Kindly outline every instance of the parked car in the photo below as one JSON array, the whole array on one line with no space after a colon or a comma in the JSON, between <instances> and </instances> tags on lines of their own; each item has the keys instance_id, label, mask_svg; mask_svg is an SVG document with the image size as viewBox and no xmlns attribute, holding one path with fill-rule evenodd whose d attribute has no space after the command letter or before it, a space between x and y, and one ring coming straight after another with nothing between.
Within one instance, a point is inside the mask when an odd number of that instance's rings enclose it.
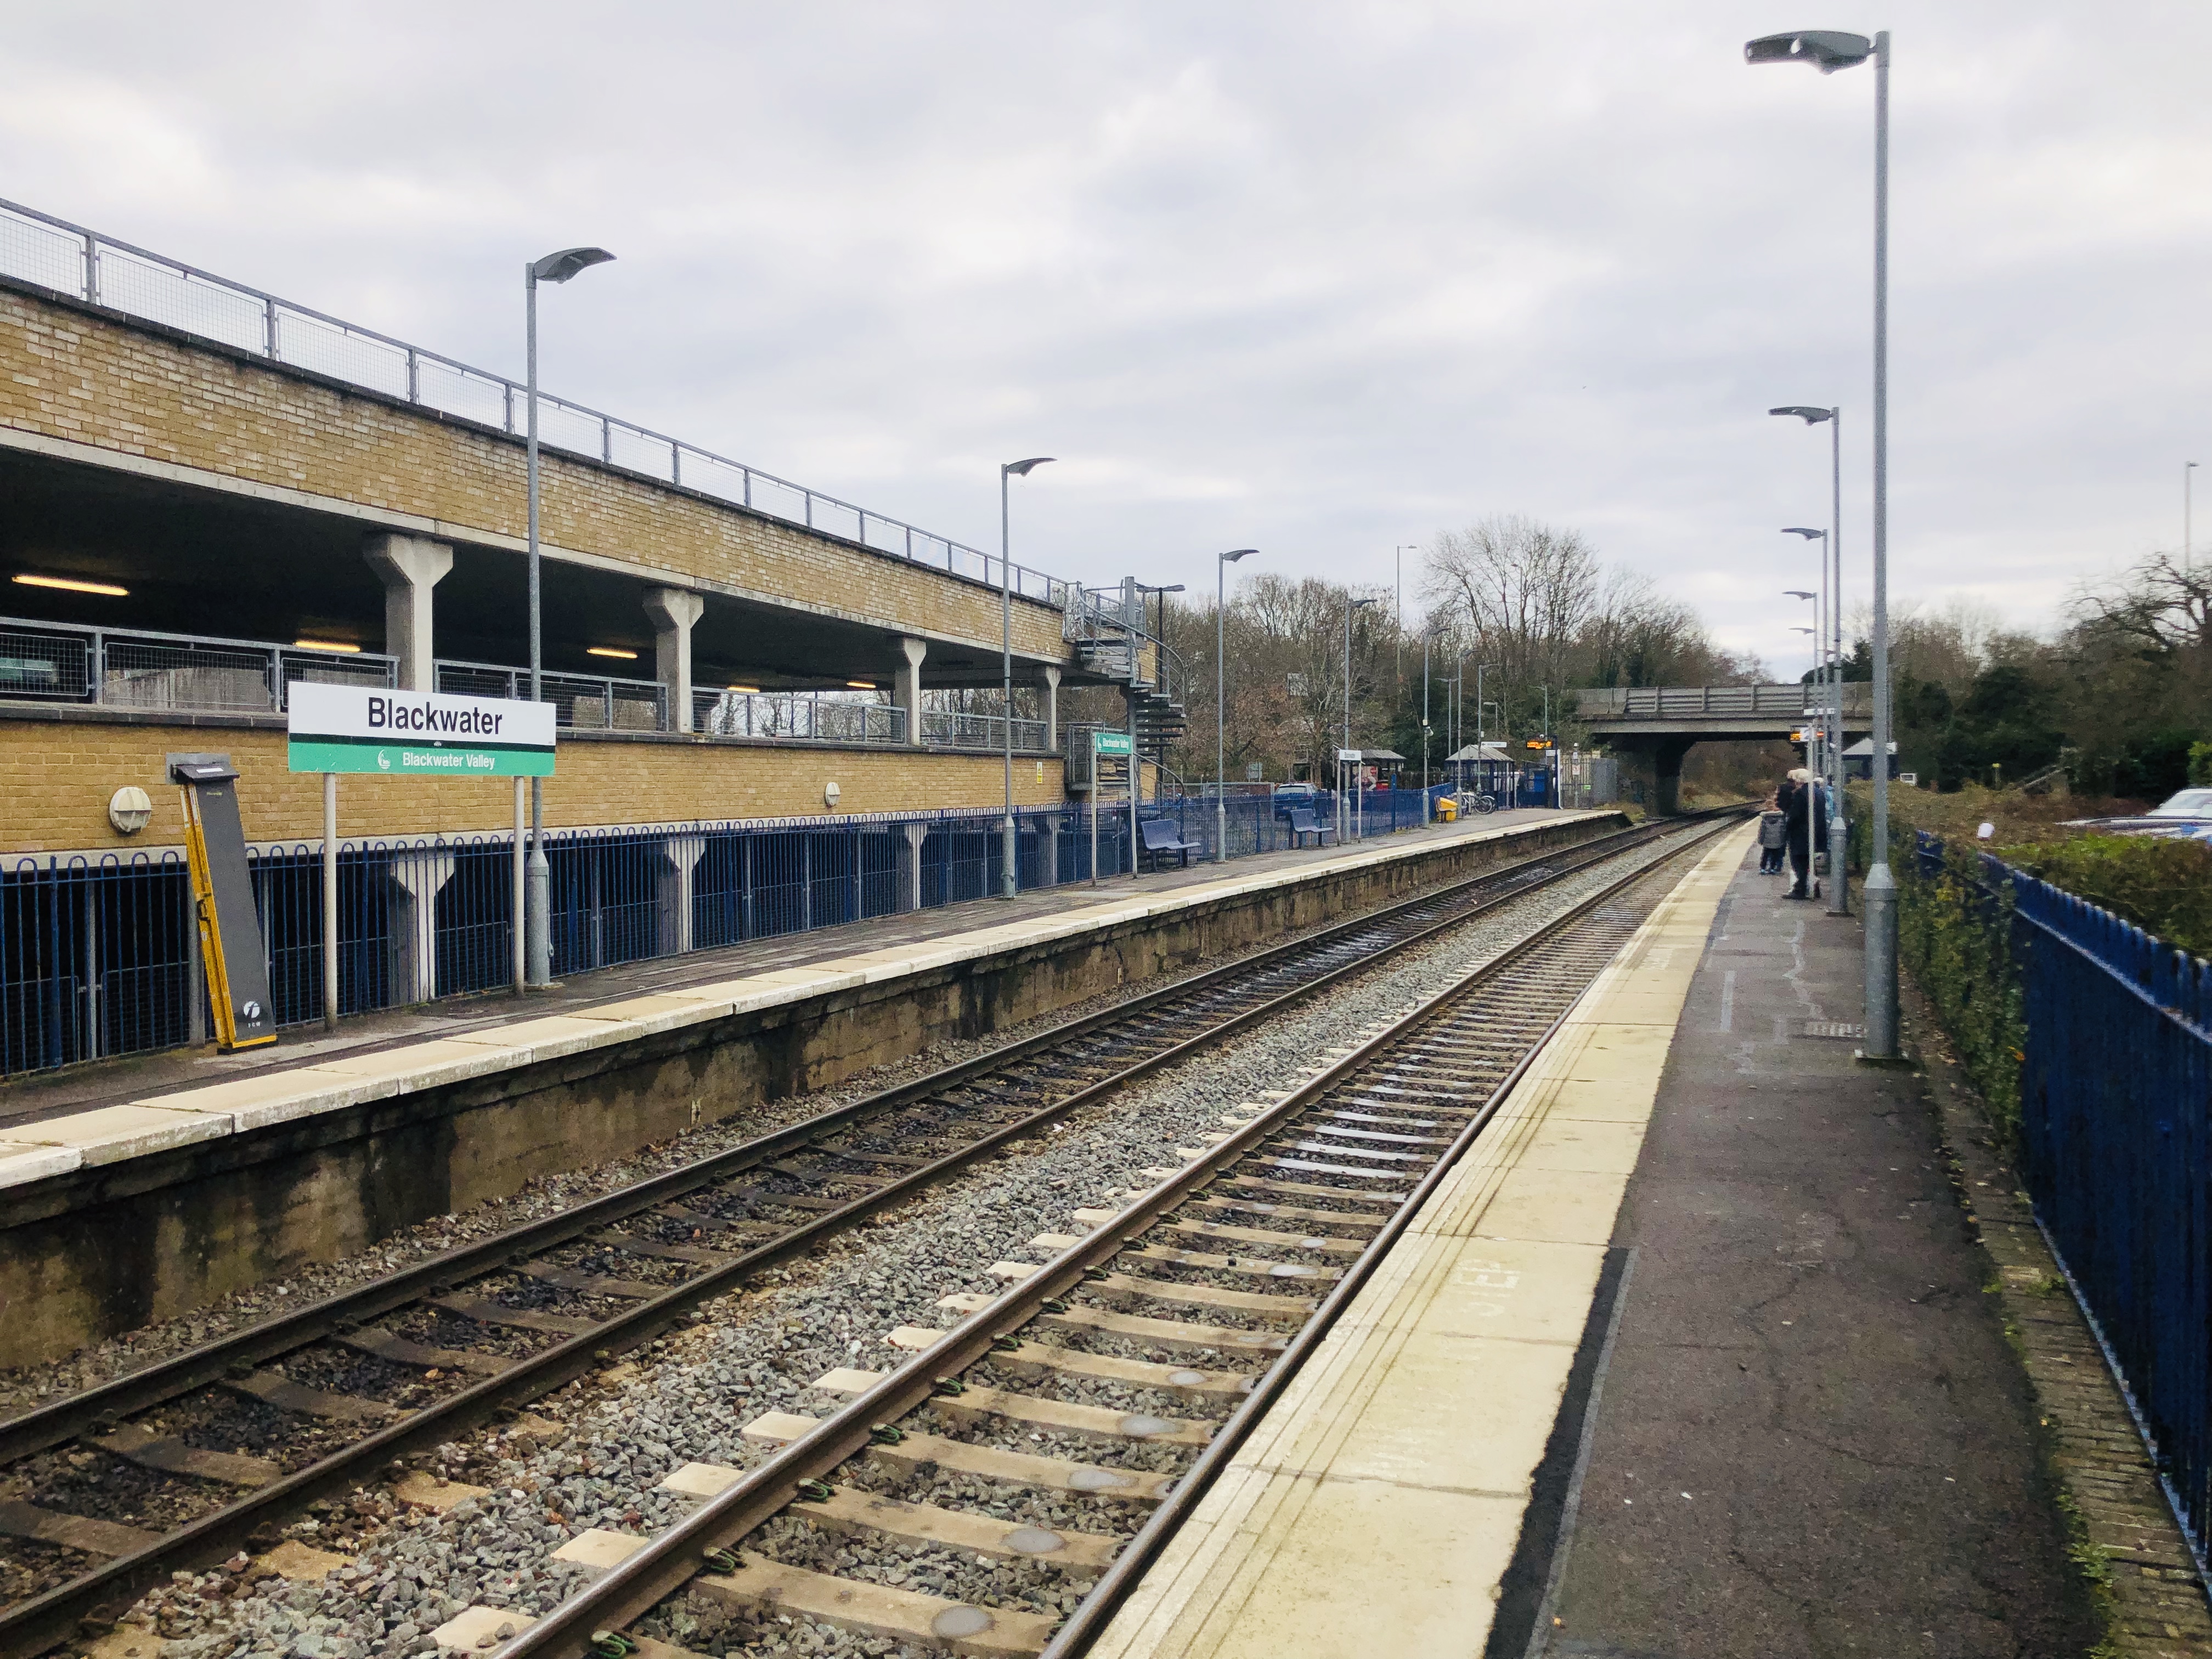
<instances>
[{"instance_id":1,"label":"parked car","mask_svg":"<svg viewBox=\"0 0 2212 1659\"><path fill-rule=\"evenodd\" d=\"M2193 787L2178 792L2148 813L2139 817L2095 818L2069 821L2068 827L2077 827L2109 834L2212 839L2212 787Z\"/></svg>"},{"instance_id":2,"label":"parked car","mask_svg":"<svg viewBox=\"0 0 2212 1659\"><path fill-rule=\"evenodd\" d=\"M1322 791L1312 782L1291 782L1276 786L1273 793L1273 815L1277 820L1287 821L1295 811L1302 810L1316 811Z\"/></svg>"}]
</instances>

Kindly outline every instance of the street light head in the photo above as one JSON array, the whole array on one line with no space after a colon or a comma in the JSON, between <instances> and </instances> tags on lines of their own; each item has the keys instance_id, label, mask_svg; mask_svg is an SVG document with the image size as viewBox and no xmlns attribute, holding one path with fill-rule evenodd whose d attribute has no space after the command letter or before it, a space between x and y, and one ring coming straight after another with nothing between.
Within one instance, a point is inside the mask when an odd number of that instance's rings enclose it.
<instances>
[{"instance_id":1,"label":"street light head","mask_svg":"<svg viewBox=\"0 0 2212 1659\"><path fill-rule=\"evenodd\" d=\"M1844 32L1809 30L1761 37L1747 43L1744 51L1747 64L1802 62L1811 64L1826 74L1861 64L1874 55L1875 43L1866 37Z\"/></svg>"},{"instance_id":2,"label":"street light head","mask_svg":"<svg viewBox=\"0 0 2212 1659\"><path fill-rule=\"evenodd\" d=\"M1814 599L1817 596L1814 592L1802 590L1784 590L1785 596L1808 600Z\"/></svg>"},{"instance_id":3,"label":"street light head","mask_svg":"<svg viewBox=\"0 0 2212 1659\"><path fill-rule=\"evenodd\" d=\"M1800 626L1792 628L1791 631L1809 635L1814 633L1815 629L1810 627Z\"/></svg>"},{"instance_id":4,"label":"street light head","mask_svg":"<svg viewBox=\"0 0 2212 1659\"><path fill-rule=\"evenodd\" d=\"M1825 540L1827 533L1824 529L1797 527L1784 527L1782 533L1795 534L1808 539L1818 538Z\"/></svg>"},{"instance_id":5,"label":"street light head","mask_svg":"<svg viewBox=\"0 0 2212 1659\"><path fill-rule=\"evenodd\" d=\"M1251 548L1246 548L1224 552L1219 555L1220 560L1224 562L1234 562L1257 553L1259 550Z\"/></svg>"},{"instance_id":6,"label":"street light head","mask_svg":"<svg viewBox=\"0 0 2212 1659\"><path fill-rule=\"evenodd\" d=\"M1831 409L1811 406L1796 405L1772 408L1768 410L1770 416L1799 417L1809 425L1833 419L1835 411Z\"/></svg>"},{"instance_id":7,"label":"street light head","mask_svg":"<svg viewBox=\"0 0 2212 1659\"><path fill-rule=\"evenodd\" d=\"M529 274L533 282L564 283L585 269L613 260L616 256L603 248L593 246L562 250L536 261L529 267Z\"/></svg>"},{"instance_id":8,"label":"street light head","mask_svg":"<svg viewBox=\"0 0 2212 1659\"><path fill-rule=\"evenodd\" d=\"M1048 457L1035 457L1002 465L1002 472L1007 475L1025 477L1039 465L1054 461L1057 458Z\"/></svg>"}]
</instances>

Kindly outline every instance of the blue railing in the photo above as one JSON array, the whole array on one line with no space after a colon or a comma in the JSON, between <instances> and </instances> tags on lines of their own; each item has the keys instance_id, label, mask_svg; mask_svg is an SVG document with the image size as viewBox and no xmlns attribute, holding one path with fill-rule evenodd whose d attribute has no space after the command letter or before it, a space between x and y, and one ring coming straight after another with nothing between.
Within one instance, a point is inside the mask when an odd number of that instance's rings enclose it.
<instances>
[{"instance_id":1,"label":"blue railing","mask_svg":"<svg viewBox=\"0 0 2212 1659\"><path fill-rule=\"evenodd\" d=\"M1987 854L1981 855L1984 885L2009 893L2030 1036L2022 1063L2022 1156L2027 1186L2039 1220L2117 1369L2202 1571L2212 1514L2212 965L2166 945L2136 927Z\"/></svg>"},{"instance_id":2,"label":"blue railing","mask_svg":"<svg viewBox=\"0 0 2212 1659\"><path fill-rule=\"evenodd\" d=\"M1979 854L1967 899L1992 952L2008 947L2027 1031L2020 1059L2020 1162L2034 1214L2119 1381L2203 1576L2212 1516L2212 965L2169 946L2125 921L1986 854ZM1949 860L1942 841L1923 831L1914 835L1914 872L1923 882L1941 877Z\"/></svg>"},{"instance_id":3,"label":"blue railing","mask_svg":"<svg viewBox=\"0 0 2212 1659\"><path fill-rule=\"evenodd\" d=\"M987 896L999 891L1002 843L997 812L942 812L549 832L556 976ZM27 856L0 861L0 1076L205 1040L208 1026L185 872L179 854ZM338 860L338 998L341 1014L355 1014L501 988L511 980L512 837L488 835L342 842ZM323 956L321 850L319 842L252 848L250 860L278 1022L289 1025L320 1018ZM1092 834L1085 807L1018 811L1018 884L1024 890L1090 879ZM1109 877L1128 868L1127 810L1100 812L1097 842L1100 869Z\"/></svg>"}]
</instances>

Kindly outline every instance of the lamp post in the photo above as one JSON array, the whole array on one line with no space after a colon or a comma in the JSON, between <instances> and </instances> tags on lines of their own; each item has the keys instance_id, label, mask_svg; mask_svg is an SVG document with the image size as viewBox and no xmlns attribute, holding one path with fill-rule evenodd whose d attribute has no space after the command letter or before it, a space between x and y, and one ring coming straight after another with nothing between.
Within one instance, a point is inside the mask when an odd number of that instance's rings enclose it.
<instances>
[{"instance_id":1,"label":"lamp post","mask_svg":"<svg viewBox=\"0 0 2212 1659\"><path fill-rule=\"evenodd\" d=\"M1257 549L1246 548L1221 553L1218 558L1217 609L1217 705L1216 862L1226 862L1225 763L1225 572L1227 565L1257 553Z\"/></svg>"},{"instance_id":2,"label":"lamp post","mask_svg":"<svg viewBox=\"0 0 2212 1659\"><path fill-rule=\"evenodd\" d=\"M1012 792L1010 513L1010 478L1013 476L1027 477L1035 468L1056 458L1035 457L1001 465L1002 713L1005 800L1001 827L1002 861L1000 897L1012 901L1018 892L1017 834Z\"/></svg>"},{"instance_id":3,"label":"lamp post","mask_svg":"<svg viewBox=\"0 0 2212 1659\"><path fill-rule=\"evenodd\" d=\"M1351 656L1353 614L1357 611L1378 603L1376 598L1353 599L1347 595L1345 619L1343 667L1345 706L1343 720L1343 738L1340 745L1338 774L1341 781L1345 763L1342 757L1351 749L1350 739L1352 702ZM1346 814L1340 788L1339 813L1340 820ZM1353 780L1356 787L1359 780L1355 770ZM1345 832L1341 827L1339 833L1340 840Z\"/></svg>"},{"instance_id":4,"label":"lamp post","mask_svg":"<svg viewBox=\"0 0 2212 1659\"><path fill-rule=\"evenodd\" d=\"M1865 1058L1881 1061L1898 1057L1897 886L1889 864L1888 799L1891 701L1887 599L1888 151L1890 37L1885 30L1872 38L1832 31L1805 31L1755 38L1743 48L1748 64L1805 62L1827 74L1873 60L1875 74L1873 396L1873 714L1870 765L1872 785L1869 868L1865 884Z\"/></svg>"},{"instance_id":5,"label":"lamp post","mask_svg":"<svg viewBox=\"0 0 2212 1659\"><path fill-rule=\"evenodd\" d=\"M2197 469L2198 462L2190 461L2184 465L2185 524L2183 570L2185 577L2189 573L2192 564L2191 489L2193 471Z\"/></svg>"},{"instance_id":6,"label":"lamp post","mask_svg":"<svg viewBox=\"0 0 2212 1659\"><path fill-rule=\"evenodd\" d=\"M526 264L527 611L531 700L542 702L542 587L539 538L539 451L537 376L537 291L540 283L564 283L586 268L612 260L615 256L601 247L589 246L562 250ZM542 778L532 776L530 789L530 843L526 880L526 976L527 983L542 987L550 981L550 866L543 845Z\"/></svg>"},{"instance_id":7,"label":"lamp post","mask_svg":"<svg viewBox=\"0 0 2212 1659\"><path fill-rule=\"evenodd\" d=\"M1827 744L1830 757L1829 842L1832 853L1827 915L1848 915L1848 840L1844 820L1844 731L1842 702L1841 612L1843 592L1840 536L1840 407L1799 406L1770 409L1770 416L1800 417L1808 426L1826 422L1831 426L1832 474L1832 513L1826 548L1824 583L1829 594L1827 630L1832 701L1829 713Z\"/></svg>"}]
</instances>

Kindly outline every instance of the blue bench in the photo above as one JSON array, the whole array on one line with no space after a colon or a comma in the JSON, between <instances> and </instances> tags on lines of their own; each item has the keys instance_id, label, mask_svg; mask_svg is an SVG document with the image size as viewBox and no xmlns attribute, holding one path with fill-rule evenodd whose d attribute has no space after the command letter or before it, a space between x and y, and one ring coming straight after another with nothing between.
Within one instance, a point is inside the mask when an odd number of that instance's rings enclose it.
<instances>
[{"instance_id":1,"label":"blue bench","mask_svg":"<svg viewBox=\"0 0 2212 1659\"><path fill-rule=\"evenodd\" d=\"M1161 856L1172 853L1179 855L1179 867L1187 867L1189 854L1197 848L1181 840L1178 825L1164 818L1144 820L1140 824L1142 852L1152 859L1153 870L1158 871Z\"/></svg>"},{"instance_id":2,"label":"blue bench","mask_svg":"<svg viewBox=\"0 0 2212 1659\"><path fill-rule=\"evenodd\" d=\"M1316 837L1316 845L1325 845L1333 827L1321 823L1316 811L1310 809L1297 809L1290 815L1290 830L1293 838L1294 848L1303 844L1298 838L1310 833Z\"/></svg>"}]
</instances>

